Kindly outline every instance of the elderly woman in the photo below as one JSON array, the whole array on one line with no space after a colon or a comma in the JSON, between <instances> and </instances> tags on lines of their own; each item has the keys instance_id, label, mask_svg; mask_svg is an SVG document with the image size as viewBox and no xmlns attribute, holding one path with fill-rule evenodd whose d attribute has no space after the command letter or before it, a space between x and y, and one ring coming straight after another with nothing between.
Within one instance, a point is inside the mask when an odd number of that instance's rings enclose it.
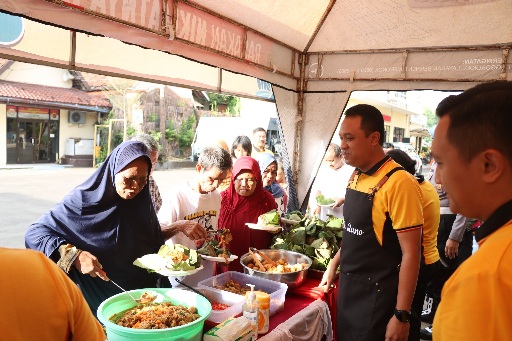
<instances>
[{"instance_id":1,"label":"elderly woman","mask_svg":"<svg viewBox=\"0 0 512 341\"><path fill-rule=\"evenodd\" d=\"M239 257L248 252L250 246L262 249L268 248L272 238L272 234L266 231L251 229L246 226L246 223L257 223L258 217L263 214L273 209L277 209L276 202L270 193L264 190L259 166L257 161L251 157L246 156L240 158L235 162L232 173L232 180L230 186L226 191L222 192L221 206L218 224L219 229L224 228L228 228L233 236L233 240L228 246L229 251ZM230 270L243 271L241 265L237 262L230 263Z\"/></svg>"},{"instance_id":2,"label":"elderly woman","mask_svg":"<svg viewBox=\"0 0 512 341\"><path fill-rule=\"evenodd\" d=\"M26 247L40 251L57 263L80 288L91 309L95 314L100 303L111 296L120 293L120 289L110 282L109 278L127 290L156 287L159 276L132 264L135 259L149 253L155 253L165 241L159 225L147 184L152 163L147 149L142 142L128 141L116 147L98 169L83 183L74 189L46 214L30 226L25 237Z\"/></svg>"},{"instance_id":3,"label":"elderly woman","mask_svg":"<svg viewBox=\"0 0 512 341\"><path fill-rule=\"evenodd\" d=\"M274 198L278 207L279 213L282 214L286 213L287 201L288 199L287 195L283 189L276 181L277 176L278 172L278 163L275 157L268 153L260 153L257 157L259 165L261 171L262 181L264 190L268 191Z\"/></svg>"}]
</instances>

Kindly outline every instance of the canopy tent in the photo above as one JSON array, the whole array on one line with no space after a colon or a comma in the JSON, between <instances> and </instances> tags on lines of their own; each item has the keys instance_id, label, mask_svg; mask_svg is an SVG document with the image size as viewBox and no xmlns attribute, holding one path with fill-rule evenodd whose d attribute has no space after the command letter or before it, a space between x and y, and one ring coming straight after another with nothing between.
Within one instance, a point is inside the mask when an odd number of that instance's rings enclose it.
<instances>
[{"instance_id":1,"label":"canopy tent","mask_svg":"<svg viewBox=\"0 0 512 341\"><path fill-rule=\"evenodd\" d=\"M96 72L256 98L264 85L254 82L251 76L271 83L300 201L305 198L323 154L336 128L351 92L357 90L463 90L481 82L512 78L508 54L512 44L512 2L508 0L295 0L291 1L267 0L103 0L2 0L0 10L35 20L27 23L26 35L30 34L29 24L47 33L38 46L27 46L21 43L0 47L0 57L82 71ZM92 43L98 48L89 49Z\"/></svg>"}]
</instances>

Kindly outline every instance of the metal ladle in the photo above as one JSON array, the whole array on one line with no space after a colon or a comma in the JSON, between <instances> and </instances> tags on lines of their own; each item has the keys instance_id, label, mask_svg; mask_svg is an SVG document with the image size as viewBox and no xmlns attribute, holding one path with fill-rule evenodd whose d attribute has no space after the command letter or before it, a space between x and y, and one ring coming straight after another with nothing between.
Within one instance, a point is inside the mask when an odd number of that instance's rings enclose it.
<instances>
[{"instance_id":1,"label":"metal ladle","mask_svg":"<svg viewBox=\"0 0 512 341\"><path fill-rule=\"evenodd\" d=\"M132 296L129 292L124 289L119 285L110 279L109 280L109 281L120 289L127 294L138 304L140 302Z\"/></svg>"}]
</instances>

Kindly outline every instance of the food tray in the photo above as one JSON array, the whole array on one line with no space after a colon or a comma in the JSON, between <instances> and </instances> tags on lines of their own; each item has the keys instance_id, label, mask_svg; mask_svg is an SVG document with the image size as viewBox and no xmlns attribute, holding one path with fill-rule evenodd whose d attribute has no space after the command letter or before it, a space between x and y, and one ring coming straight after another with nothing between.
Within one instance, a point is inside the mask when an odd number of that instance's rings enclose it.
<instances>
[{"instance_id":1,"label":"food tray","mask_svg":"<svg viewBox=\"0 0 512 341\"><path fill-rule=\"evenodd\" d=\"M243 296L222 290L217 290L213 288L207 287L202 287L198 290L212 303L220 303L228 305L230 307L224 310L212 310L210 315L207 319L207 321L217 324L222 322L231 317L234 317L241 314L243 306L245 299Z\"/></svg>"},{"instance_id":2,"label":"food tray","mask_svg":"<svg viewBox=\"0 0 512 341\"><path fill-rule=\"evenodd\" d=\"M288 288L286 284L277 282L262 278L234 271L229 271L202 281L197 284L200 289L207 288L213 291L230 293L229 292L219 289L214 288L214 282L218 287L227 283L230 279L244 286L247 284L255 284L255 290L261 290L270 294L270 316L272 316L283 309L284 305L286 292ZM242 297L245 302L245 297L241 295L233 294Z\"/></svg>"}]
</instances>

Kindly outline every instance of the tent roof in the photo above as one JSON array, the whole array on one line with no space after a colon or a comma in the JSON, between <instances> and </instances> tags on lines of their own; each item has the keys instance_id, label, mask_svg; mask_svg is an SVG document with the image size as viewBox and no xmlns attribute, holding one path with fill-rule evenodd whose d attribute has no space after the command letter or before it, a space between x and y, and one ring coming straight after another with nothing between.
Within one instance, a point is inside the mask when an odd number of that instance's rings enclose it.
<instances>
[{"instance_id":1,"label":"tent roof","mask_svg":"<svg viewBox=\"0 0 512 341\"><path fill-rule=\"evenodd\" d=\"M512 80L509 52L512 46L512 2L508 0L292 0L193 0L1 0L0 10L28 18L23 40L11 39L9 44L0 45L0 57L81 71L93 72L248 97L275 100L289 158L292 162L299 201L304 199L322 157L336 128L351 92L357 90L463 90L476 84L496 80ZM23 41L34 36L37 31L37 44L27 45Z\"/></svg>"}]
</instances>

